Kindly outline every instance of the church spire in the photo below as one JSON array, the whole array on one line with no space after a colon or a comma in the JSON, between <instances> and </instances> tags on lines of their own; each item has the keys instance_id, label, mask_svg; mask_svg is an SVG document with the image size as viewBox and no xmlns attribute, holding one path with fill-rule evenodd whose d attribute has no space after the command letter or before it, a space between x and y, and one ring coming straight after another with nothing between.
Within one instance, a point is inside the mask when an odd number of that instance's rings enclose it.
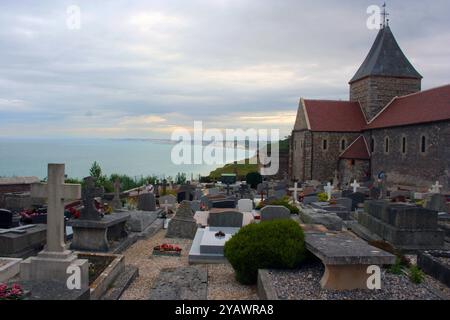
<instances>
[{"instance_id":1,"label":"church spire","mask_svg":"<svg viewBox=\"0 0 450 320\"><path fill-rule=\"evenodd\" d=\"M381 76L405 78L422 79L422 77L412 65L402 51L395 38L386 19L386 24L379 32L372 47L363 63L350 81L352 83L363 78L370 76Z\"/></svg>"}]
</instances>

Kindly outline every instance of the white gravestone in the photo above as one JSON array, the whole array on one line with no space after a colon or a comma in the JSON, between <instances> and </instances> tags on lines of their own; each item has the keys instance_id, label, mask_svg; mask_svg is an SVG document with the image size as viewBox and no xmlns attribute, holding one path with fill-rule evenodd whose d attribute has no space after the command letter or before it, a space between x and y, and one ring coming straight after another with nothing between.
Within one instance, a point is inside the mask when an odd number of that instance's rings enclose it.
<instances>
[{"instance_id":1,"label":"white gravestone","mask_svg":"<svg viewBox=\"0 0 450 320\"><path fill-rule=\"evenodd\" d=\"M356 193L358 189L360 186L361 185L357 182L356 178L353 183L352 182L351 186L353 189L353 193Z\"/></svg>"},{"instance_id":2,"label":"white gravestone","mask_svg":"<svg viewBox=\"0 0 450 320\"><path fill-rule=\"evenodd\" d=\"M243 212L252 212L253 208L253 203L251 199L239 199L238 202L237 207L238 205L238 211Z\"/></svg>"},{"instance_id":3,"label":"white gravestone","mask_svg":"<svg viewBox=\"0 0 450 320\"><path fill-rule=\"evenodd\" d=\"M326 186L325 185L324 189L327 194L327 199L328 201L331 200L332 193L333 187L329 181Z\"/></svg>"},{"instance_id":4,"label":"white gravestone","mask_svg":"<svg viewBox=\"0 0 450 320\"><path fill-rule=\"evenodd\" d=\"M440 190L443 186L439 184L439 181L436 181L436 183L430 187L432 188L428 190L430 191L428 192L433 193L438 193L439 195L440 191Z\"/></svg>"}]
</instances>

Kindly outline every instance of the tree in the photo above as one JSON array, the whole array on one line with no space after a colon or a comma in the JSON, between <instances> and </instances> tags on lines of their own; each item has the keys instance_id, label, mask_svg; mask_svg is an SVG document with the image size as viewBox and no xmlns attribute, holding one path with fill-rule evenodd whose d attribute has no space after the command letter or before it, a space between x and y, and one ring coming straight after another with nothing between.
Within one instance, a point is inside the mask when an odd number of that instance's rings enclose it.
<instances>
[{"instance_id":1,"label":"tree","mask_svg":"<svg viewBox=\"0 0 450 320\"><path fill-rule=\"evenodd\" d=\"M263 180L261 174L258 172L251 172L246 175L246 180L247 184L251 186L251 188L256 189L258 184L263 182L261 181Z\"/></svg>"}]
</instances>

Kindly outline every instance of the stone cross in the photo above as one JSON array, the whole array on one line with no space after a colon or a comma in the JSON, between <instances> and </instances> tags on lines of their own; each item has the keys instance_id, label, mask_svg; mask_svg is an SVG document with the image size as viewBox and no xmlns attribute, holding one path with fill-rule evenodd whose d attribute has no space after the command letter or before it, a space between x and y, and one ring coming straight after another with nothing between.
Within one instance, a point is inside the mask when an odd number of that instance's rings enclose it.
<instances>
[{"instance_id":1,"label":"stone cross","mask_svg":"<svg viewBox=\"0 0 450 320\"><path fill-rule=\"evenodd\" d=\"M436 181L436 183L430 187L432 188L428 190L430 191L428 192L433 193L438 193L439 195L440 191L440 190L443 186L439 184L439 181Z\"/></svg>"},{"instance_id":2,"label":"stone cross","mask_svg":"<svg viewBox=\"0 0 450 320\"><path fill-rule=\"evenodd\" d=\"M48 164L48 179L47 183L39 183L31 185L31 197L36 198L47 198L48 205L47 214L47 243L46 252L65 252L64 227L64 200L68 200L79 199L81 196L81 186L78 184L64 184L65 172L65 164Z\"/></svg>"},{"instance_id":3,"label":"stone cross","mask_svg":"<svg viewBox=\"0 0 450 320\"><path fill-rule=\"evenodd\" d=\"M357 188L361 187L359 186L361 185L357 182L356 178L353 183L351 185L353 188L353 193L356 193L357 192Z\"/></svg>"},{"instance_id":4,"label":"stone cross","mask_svg":"<svg viewBox=\"0 0 450 320\"><path fill-rule=\"evenodd\" d=\"M298 184L296 181L293 188L289 188L289 190L294 192L293 196L294 200L294 203L298 203L298 190L299 192Z\"/></svg>"},{"instance_id":5,"label":"stone cross","mask_svg":"<svg viewBox=\"0 0 450 320\"><path fill-rule=\"evenodd\" d=\"M119 209L122 207L122 203L120 199L120 182L119 178L116 178L114 184L114 197L112 201L113 206L115 209Z\"/></svg>"},{"instance_id":6,"label":"stone cross","mask_svg":"<svg viewBox=\"0 0 450 320\"><path fill-rule=\"evenodd\" d=\"M96 221L101 220L102 216L100 212L96 209L95 204L95 197L101 196L103 192L102 188L95 187L94 177L85 177L84 180L84 185L82 194L83 206L84 206L80 213L80 220L92 220Z\"/></svg>"},{"instance_id":7,"label":"stone cross","mask_svg":"<svg viewBox=\"0 0 450 320\"><path fill-rule=\"evenodd\" d=\"M333 187L329 181L326 186L324 188L325 192L326 191L328 199L328 201L332 199L331 198Z\"/></svg>"}]
</instances>

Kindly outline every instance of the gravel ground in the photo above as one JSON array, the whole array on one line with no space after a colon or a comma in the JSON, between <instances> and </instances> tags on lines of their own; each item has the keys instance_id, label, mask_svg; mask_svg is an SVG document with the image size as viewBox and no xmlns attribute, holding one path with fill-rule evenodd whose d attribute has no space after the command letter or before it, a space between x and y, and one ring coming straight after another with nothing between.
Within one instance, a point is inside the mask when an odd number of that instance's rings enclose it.
<instances>
[{"instance_id":1,"label":"gravel ground","mask_svg":"<svg viewBox=\"0 0 450 320\"><path fill-rule=\"evenodd\" d=\"M421 284L416 285L409 281L408 277L404 275L394 275L382 270L382 288L379 290L362 290L340 291L325 290L321 288L319 282L322 276L324 268L321 264L309 264L298 270L269 270L269 277L280 299L285 300L437 300L450 298L450 290L432 277L426 276L425 281ZM440 292L435 294L430 288Z\"/></svg>"},{"instance_id":2,"label":"gravel ground","mask_svg":"<svg viewBox=\"0 0 450 320\"><path fill-rule=\"evenodd\" d=\"M148 299L151 288L162 268L184 266L188 266L188 256L192 240L182 239L173 239L165 238L166 230L161 230L150 239L140 240L134 244L124 252L126 264L134 265L139 268L139 275L122 295L120 300L144 300ZM227 300L242 299L257 299L256 290L256 286L244 286L239 284L234 277L234 272L230 264L212 264L207 266L208 270L208 299L223 299ZM182 249L181 257L152 256L152 251L153 247L162 243L166 243L179 245Z\"/></svg>"}]
</instances>

